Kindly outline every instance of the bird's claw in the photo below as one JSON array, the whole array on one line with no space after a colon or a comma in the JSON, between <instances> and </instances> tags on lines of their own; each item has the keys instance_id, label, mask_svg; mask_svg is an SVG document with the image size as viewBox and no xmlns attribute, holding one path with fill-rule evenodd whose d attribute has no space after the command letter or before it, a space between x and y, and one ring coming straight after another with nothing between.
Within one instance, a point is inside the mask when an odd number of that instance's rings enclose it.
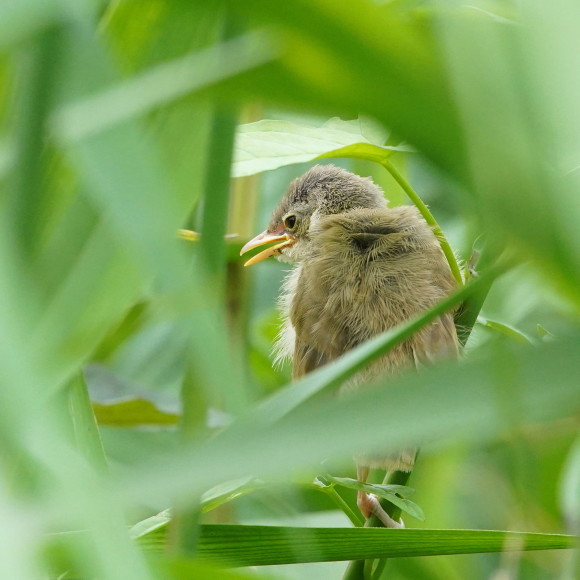
<instances>
[{"instance_id":1,"label":"bird's claw","mask_svg":"<svg viewBox=\"0 0 580 580\"><path fill-rule=\"evenodd\" d=\"M377 497L373 494L368 494L361 492L358 497L358 506L360 510L367 519L372 515L376 516L386 528L405 528L402 518L400 518L398 522L391 518L381 505Z\"/></svg>"}]
</instances>

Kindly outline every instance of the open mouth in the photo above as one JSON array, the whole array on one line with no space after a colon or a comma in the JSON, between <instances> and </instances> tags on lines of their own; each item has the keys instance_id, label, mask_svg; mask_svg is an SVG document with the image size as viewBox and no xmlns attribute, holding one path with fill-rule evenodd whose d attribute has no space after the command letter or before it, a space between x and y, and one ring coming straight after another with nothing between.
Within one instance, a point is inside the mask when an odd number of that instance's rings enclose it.
<instances>
[{"instance_id":1,"label":"open mouth","mask_svg":"<svg viewBox=\"0 0 580 580\"><path fill-rule=\"evenodd\" d=\"M266 231L264 231L244 245L240 252L241 255L254 248L267 244L275 242L280 242L272 246L271 246L249 259L244 265L246 267L273 256L279 255L283 249L292 246L296 240L295 238L286 233L280 234L272 234Z\"/></svg>"}]
</instances>

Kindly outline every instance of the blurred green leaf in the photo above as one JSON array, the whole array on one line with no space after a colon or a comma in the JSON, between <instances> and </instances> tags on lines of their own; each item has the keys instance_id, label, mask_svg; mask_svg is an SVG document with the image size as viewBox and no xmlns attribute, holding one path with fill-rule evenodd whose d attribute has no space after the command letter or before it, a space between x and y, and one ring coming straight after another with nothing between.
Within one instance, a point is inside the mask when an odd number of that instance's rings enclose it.
<instances>
[{"instance_id":1,"label":"blurred green leaf","mask_svg":"<svg viewBox=\"0 0 580 580\"><path fill-rule=\"evenodd\" d=\"M536 327L537 332L539 337L543 340L547 341L556 339L555 335L548 330L540 324L537 324Z\"/></svg>"},{"instance_id":2,"label":"blurred green leaf","mask_svg":"<svg viewBox=\"0 0 580 580\"><path fill-rule=\"evenodd\" d=\"M151 558L151 562L161 575L159 579L166 580L190 580L194 578L197 580L247 580L255 579L256 575L254 573L226 570L208 563L192 560L185 557L171 556L165 556L163 557ZM260 574L260 577L266 580L273 577L268 575Z\"/></svg>"},{"instance_id":3,"label":"blurred green leaf","mask_svg":"<svg viewBox=\"0 0 580 580\"><path fill-rule=\"evenodd\" d=\"M263 413L239 420L203 445L192 445L188 450L144 463L142 469L149 477L141 476L139 468L128 478L118 482L129 497L158 498L168 492L187 499L221 481L252 475L257 477L286 475L296 469L315 465L324 458L340 458L361 452L387 452L421 441L438 441L439 447L454 440L481 441L492 439L514 428L514 416L510 409L499 411L508 402L517 408L517 420L523 424L565 417L576 407L577 387L567 379L580 371L580 359L576 356L580 342L578 338L531 348L508 348L459 364L443 364L416 374L411 373L373 389L369 388L353 396L320 404L316 401L301 406L273 425ZM204 472L191 473L188 465L204 465ZM318 373L336 372L332 367L347 362L330 364ZM497 380L505 375L510 378L496 388ZM389 409L389 420L385 422L385 409ZM565 377L560 371L567 368Z\"/></svg>"},{"instance_id":4,"label":"blurred green leaf","mask_svg":"<svg viewBox=\"0 0 580 580\"><path fill-rule=\"evenodd\" d=\"M60 534L67 564L83 578L235 577L177 554L148 561L127 534L125 519L136 521L170 504L185 513L236 499L224 512L233 522L290 517L301 527L315 518L329 526L336 514L301 485L286 495L270 490L240 498L260 485L254 477L310 480L324 459L345 461L359 450L396 448L417 441L425 448L416 477L431 527L512 527L553 531L577 528L578 451L576 446L580 284L580 172L576 171L580 152L579 5L476 0L469 5L413 1L253 0L219 3L146 0L139 2L0 0L0 279L0 437L3 443L0 483L0 577L31 580L48 575L45 531L83 529L83 534ZM492 290L482 315L498 330L519 340L484 343L479 325L469 346L474 359L387 379L350 399L331 400L329 391L437 314L431 312L260 403L252 396L278 387L282 376L263 370L250 386L241 355L259 356L246 347L245 314L256 327L248 297L253 278L231 259L227 263L228 297L219 296L201 265L199 247L186 247L174 238L177 227L199 227L199 213L207 211L206 224L224 224L223 196L196 210L210 169L227 190L228 160L207 147L211 110L243 110L251 103L250 119L291 117L296 133L284 132L282 145L298 146L275 162L313 158L318 137L328 145L327 127L312 127L298 140L312 116L376 119L378 130L365 121L336 121L350 140L334 142L333 155L391 160L384 144L412 143L419 153L408 158L409 183L415 183L455 246L468 249L483 231L490 247L483 275L457 319L464 343L494 280L484 272L503 252L535 273L533 282L505 276ZM192 400L199 427L185 447L176 445L176 429L101 429L113 469L97 470L86 457L99 457L98 435L84 387L71 383L96 358L128 388L128 397L174 401L184 374L200 397ZM327 546L316 553L311 531L269 528L251 545L258 528L204 528L206 547L238 557L309 559L370 556L368 537L360 553L347 552L363 535L342 539L343 530L322 533ZM389 576L402 578L575 577L574 563L549 552L540 557L400 558L389 561ZM251 232L258 196L284 187L302 168L290 167L252 181L235 210L240 233ZM476 532L426 531L431 552L472 548ZM253 32L230 45L219 42L219 12L224 6L235 13L235 24ZM302 579L337 575L336 568L276 569L275 573ZM202 425L208 407L230 413L211 439ZM279 152L261 142L252 163L264 169L272 164ZM526 343L539 319L560 341L539 327L537 349ZM167 513L145 525L165 535ZM343 165L368 176L368 164L339 161ZM257 283L278 278L274 264ZM229 148L226 130L217 138L217 148ZM260 367L267 366L266 345L260 343ZM378 537L411 538L413 530Z\"/></svg>"},{"instance_id":5,"label":"blurred green leaf","mask_svg":"<svg viewBox=\"0 0 580 580\"><path fill-rule=\"evenodd\" d=\"M106 425L122 427L128 427L142 425L176 425L179 421L179 416L175 414L162 411L150 400L139 398L134 399L105 403L97 402L93 402L92 406L98 423L102 425Z\"/></svg>"},{"instance_id":6,"label":"blurred green leaf","mask_svg":"<svg viewBox=\"0 0 580 580\"><path fill-rule=\"evenodd\" d=\"M64 11L61 3L56 0L22 0L18 2L12 2L8 0L1 0L0 5L0 11L2 15L0 22L0 49L4 49L30 35L42 30L64 16Z\"/></svg>"},{"instance_id":7,"label":"blurred green leaf","mask_svg":"<svg viewBox=\"0 0 580 580\"><path fill-rule=\"evenodd\" d=\"M211 511L222 505L242 496L264 488L266 484L265 482L251 478L243 478L240 480L236 480L217 485L202 495L201 502L201 508L204 513Z\"/></svg>"},{"instance_id":8,"label":"blurred green leaf","mask_svg":"<svg viewBox=\"0 0 580 580\"><path fill-rule=\"evenodd\" d=\"M218 485L212 488L203 494L200 502L202 511L206 513L211 511L222 505L247 494L265 487L265 483L261 481L250 478L243 478L239 480L229 481ZM156 532L165 529L172 519L171 510L167 509L159 513L135 524L131 527L130 534L132 538L136 539L147 538L148 541L157 537Z\"/></svg>"},{"instance_id":9,"label":"blurred green leaf","mask_svg":"<svg viewBox=\"0 0 580 580\"><path fill-rule=\"evenodd\" d=\"M74 378L68 386L68 393L70 414L72 418L74 434L77 447L89 461L93 465L98 469L102 469L107 467L107 463L95 415L90 400L84 376L81 375Z\"/></svg>"},{"instance_id":10,"label":"blurred green leaf","mask_svg":"<svg viewBox=\"0 0 580 580\"><path fill-rule=\"evenodd\" d=\"M458 113L431 31L407 13L366 0L341 4L327 0L291 0L283 4L254 0L241 3L230 0L226 3L234 11L244 15L255 22L267 22L283 32L287 50L282 52L283 70L271 70L269 79L257 75L241 81L240 85L271 100L311 111L322 106L327 110L343 111L348 110L366 114L379 120L425 152L444 167L458 169L463 165Z\"/></svg>"},{"instance_id":11,"label":"blurred green leaf","mask_svg":"<svg viewBox=\"0 0 580 580\"><path fill-rule=\"evenodd\" d=\"M259 65L272 59L275 53L267 35L263 31L252 33L185 56L175 61L157 66L98 94L69 105L55 114L52 120L53 128L62 141L66 143L82 140L151 111L185 95L199 90L222 79Z\"/></svg>"}]
</instances>

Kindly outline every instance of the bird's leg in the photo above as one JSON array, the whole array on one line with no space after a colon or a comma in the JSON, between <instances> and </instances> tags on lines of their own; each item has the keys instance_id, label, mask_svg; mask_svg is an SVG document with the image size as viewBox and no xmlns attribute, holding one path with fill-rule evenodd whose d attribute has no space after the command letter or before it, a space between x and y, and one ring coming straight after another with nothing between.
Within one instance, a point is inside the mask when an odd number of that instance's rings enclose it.
<instances>
[{"instance_id":1,"label":"bird's leg","mask_svg":"<svg viewBox=\"0 0 580 580\"><path fill-rule=\"evenodd\" d=\"M402 519L398 522L392 519L382 507L377 497L373 494L358 490L357 495L357 505L363 516L367 519L374 515L380 520L385 527L390 528L403 528L404 526ZM366 483L371 469L367 466L357 465L357 478L361 483Z\"/></svg>"}]
</instances>

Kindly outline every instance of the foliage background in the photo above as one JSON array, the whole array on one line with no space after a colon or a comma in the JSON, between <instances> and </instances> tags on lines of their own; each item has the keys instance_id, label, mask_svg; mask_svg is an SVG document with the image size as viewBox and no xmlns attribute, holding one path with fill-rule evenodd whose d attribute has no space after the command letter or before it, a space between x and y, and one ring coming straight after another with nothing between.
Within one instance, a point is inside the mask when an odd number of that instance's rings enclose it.
<instances>
[{"instance_id":1,"label":"foliage background","mask_svg":"<svg viewBox=\"0 0 580 580\"><path fill-rule=\"evenodd\" d=\"M242 2L9 0L0 2L0 178L2 185L0 238L0 442L0 568L2 578L85 577L132 579L206 577L338 578L346 562L286 565L233 572L206 568L195 557L200 522L347 527L350 521L327 496L310 484L320 470L352 476L351 454L359 445L427 441L411 481L427 521L405 518L407 527L515 530L548 533L578 533L580 462L578 427L580 228L579 176L580 8L568 2L510 1L451 2L396 0ZM484 248L481 269L507 255L514 267L494 283L469 342L465 361L398 381L375 400L361 395L349 408L335 402L321 409L315 397L292 411L287 396L288 368L272 368L270 350L277 323L275 300L284 268L273 261L245 271L237 254L242 244L264 228L270 211L289 182L312 163L286 164L262 174L277 151L264 130L255 145L256 175L229 179L240 170L240 145L235 152L235 127L264 119L284 120L327 137L323 123L333 116L353 121L360 115L385 129L390 146L405 140L417 150L390 158L426 201L461 257L469 260L473 247ZM573 578L578 564L571 551L390 558L384 578ZM127 527L171 507L174 514L155 558L132 542ZM381 165L358 159L332 161L378 181L393 205L409 202ZM222 496L200 514L199 500L211 487L234 480L241 497ZM202 241L190 245L176 238L176 229L186 226L202 231ZM339 489L346 502L354 506L354 491ZM94 403L98 431L86 393ZM317 389L331 380L322 373ZM284 418L270 424L265 414Z\"/></svg>"}]
</instances>

